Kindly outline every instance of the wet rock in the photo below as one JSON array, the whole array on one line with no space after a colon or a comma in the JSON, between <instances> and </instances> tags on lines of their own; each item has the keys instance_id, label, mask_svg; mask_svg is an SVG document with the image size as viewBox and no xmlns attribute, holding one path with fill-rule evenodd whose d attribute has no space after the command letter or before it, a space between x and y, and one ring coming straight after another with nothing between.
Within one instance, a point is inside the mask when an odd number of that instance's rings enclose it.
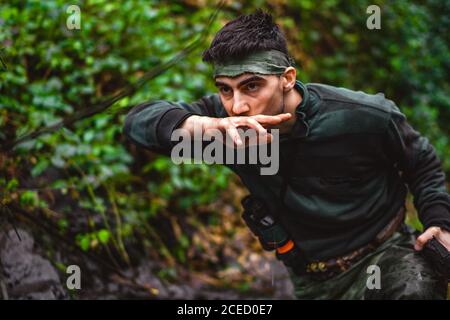
<instances>
[{"instance_id":1,"label":"wet rock","mask_svg":"<svg viewBox=\"0 0 450 320\"><path fill-rule=\"evenodd\" d=\"M273 299L280 299L291 300L295 298L294 293L294 288L291 280L290 279L289 274L286 268L283 263L277 260L272 261L273 279L274 294Z\"/></svg>"},{"instance_id":2,"label":"wet rock","mask_svg":"<svg viewBox=\"0 0 450 320\"><path fill-rule=\"evenodd\" d=\"M235 290L215 288L210 286L204 282L200 282L194 277L186 283L168 283L158 278L156 275L155 269L151 267L151 262L147 261L136 268L134 278L139 285L149 287L156 289L158 293L156 299L201 299L212 300L221 299L225 300L234 299L255 299L259 298L274 299L294 299L293 287L287 271L284 265L273 257L255 254L250 256L249 263L244 271L238 271L255 275L257 280L251 293L239 292ZM230 275L226 275L229 280Z\"/></svg>"},{"instance_id":3,"label":"wet rock","mask_svg":"<svg viewBox=\"0 0 450 320\"><path fill-rule=\"evenodd\" d=\"M167 288L162 282L155 274L151 267L150 268L150 263L146 263L140 265L137 269L136 282L143 286L148 286L157 290L157 298L162 299L169 298L170 293Z\"/></svg>"},{"instance_id":4,"label":"wet rock","mask_svg":"<svg viewBox=\"0 0 450 320\"><path fill-rule=\"evenodd\" d=\"M34 239L29 233L22 229L19 229L20 240L14 230L10 230L0 235L0 265L2 273L2 279L4 283L8 297L2 298L17 299L62 299L67 298L67 293L63 288L57 272L48 260L34 252Z\"/></svg>"}]
</instances>

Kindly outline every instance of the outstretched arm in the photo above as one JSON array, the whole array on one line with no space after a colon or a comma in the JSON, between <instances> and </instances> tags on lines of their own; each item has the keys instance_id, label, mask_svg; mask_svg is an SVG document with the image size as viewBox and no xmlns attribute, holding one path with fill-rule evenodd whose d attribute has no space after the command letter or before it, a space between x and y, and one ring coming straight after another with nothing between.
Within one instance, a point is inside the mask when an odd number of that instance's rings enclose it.
<instances>
[{"instance_id":1,"label":"outstretched arm","mask_svg":"<svg viewBox=\"0 0 450 320\"><path fill-rule=\"evenodd\" d=\"M399 112L394 112L388 128L388 138L391 151L398 165L398 169L402 171L404 180L408 185L410 190L414 197L414 203L425 231L418 239L415 246L416 250L422 250L423 246L434 236L450 251L450 197L446 190L445 177L441 164L432 145L429 143L428 139L422 136L410 126L403 114Z\"/></svg>"},{"instance_id":2,"label":"outstretched arm","mask_svg":"<svg viewBox=\"0 0 450 320\"><path fill-rule=\"evenodd\" d=\"M219 130L225 134L228 134L238 146L243 144L237 130L238 127L248 127L256 130L258 134L267 135L267 140L270 141L272 136L268 134L265 128L277 125L292 118L290 113L271 116L265 115L246 116L228 117L220 101L219 95L212 95L206 96L191 104L182 102L178 103L160 100L141 104L133 108L127 115L123 131L126 136L133 142L141 146L156 152L169 155L175 143L171 141L172 132L176 129L181 128L193 134L195 128L201 130L202 134L207 134L211 129Z\"/></svg>"}]
</instances>

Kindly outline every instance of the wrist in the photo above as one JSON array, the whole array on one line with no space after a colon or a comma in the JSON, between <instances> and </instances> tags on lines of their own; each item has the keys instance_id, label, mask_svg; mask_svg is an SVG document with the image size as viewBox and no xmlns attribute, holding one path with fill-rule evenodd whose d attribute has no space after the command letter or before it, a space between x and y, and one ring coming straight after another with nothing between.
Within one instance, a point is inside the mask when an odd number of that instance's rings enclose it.
<instances>
[{"instance_id":1,"label":"wrist","mask_svg":"<svg viewBox=\"0 0 450 320\"><path fill-rule=\"evenodd\" d=\"M220 119L211 117L203 116L198 116L194 115L194 116L189 117L186 122L185 126L181 126L185 129L189 130L190 133L193 133L195 129L199 130L200 128L203 135L206 132L211 129L218 129L219 127L219 123Z\"/></svg>"},{"instance_id":2,"label":"wrist","mask_svg":"<svg viewBox=\"0 0 450 320\"><path fill-rule=\"evenodd\" d=\"M183 121L183 123L178 127L181 129L187 130L191 133L193 133L195 127L199 121L200 116L196 115L191 115Z\"/></svg>"}]
</instances>

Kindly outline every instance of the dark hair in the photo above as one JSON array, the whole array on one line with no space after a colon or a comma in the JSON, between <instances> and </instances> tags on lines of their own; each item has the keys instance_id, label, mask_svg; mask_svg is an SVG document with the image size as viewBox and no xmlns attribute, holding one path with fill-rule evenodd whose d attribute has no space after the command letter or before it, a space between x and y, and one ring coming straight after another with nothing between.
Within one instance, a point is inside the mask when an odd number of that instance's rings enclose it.
<instances>
[{"instance_id":1,"label":"dark hair","mask_svg":"<svg viewBox=\"0 0 450 320\"><path fill-rule=\"evenodd\" d=\"M273 20L270 14L259 9L253 13L248 15L242 15L226 24L222 29L217 32L209 48L203 52L203 61L209 63L222 62L228 59L234 59L243 57L247 54L262 50L270 50L272 49L280 51L288 55L286 40L284 35L278 26Z\"/></svg>"}]
</instances>

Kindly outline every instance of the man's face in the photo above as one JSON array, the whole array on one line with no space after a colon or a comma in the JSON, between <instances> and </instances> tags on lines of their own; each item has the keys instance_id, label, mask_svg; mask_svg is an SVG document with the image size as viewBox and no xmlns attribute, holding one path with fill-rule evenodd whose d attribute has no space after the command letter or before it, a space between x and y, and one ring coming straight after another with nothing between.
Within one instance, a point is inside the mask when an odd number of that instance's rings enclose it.
<instances>
[{"instance_id":1,"label":"man's face","mask_svg":"<svg viewBox=\"0 0 450 320\"><path fill-rule=\"evenodd\" d=\"M219 90L219 94L223 105L229 116L251 116L260 114L269 115L275 115L281 113L283 109L283 88L279 76L275 75L265 75L249 73L245 73L234 78L222 76L216 76L215 83Z\"/></svg>"}]
</instances>

